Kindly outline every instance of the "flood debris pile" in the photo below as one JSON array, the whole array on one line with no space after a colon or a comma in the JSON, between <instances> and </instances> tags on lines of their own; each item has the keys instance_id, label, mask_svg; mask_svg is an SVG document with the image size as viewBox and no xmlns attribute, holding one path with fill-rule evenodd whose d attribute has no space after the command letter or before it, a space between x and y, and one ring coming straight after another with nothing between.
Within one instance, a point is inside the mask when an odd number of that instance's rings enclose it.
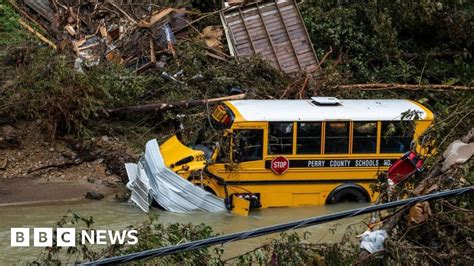
<instances>
[{"instance_id":1,"label":"flood debris pile","mask_svg":"<svg viewBox=\"0 0 474 266\"><path fill-rule=\"evenodd\" d=\"M389 232L389 237L385 243L385 250L381 251L386 260L419 264L427 262L431 264L472 264L474 251L471 238L472 234L471 224L474 218L473 207L473 195L471 193L463 196L450 199L445 199L432 202L423 202L398 210L384 219L381 227ZM396 191L395 197L402 197L427 194L439 191L461 187L472 186L474 179L472 168L474 148L474 128L471 128L464 136L444 145L445 149L443 153L439 153L434 160L433 164L422 174L414 177ZM359 255L359 261L368 261L376 259L375 253L369 255L362 251Z\"/></svg>"},{"instance_id":2,"label":"flood debris pile","mask_svg":"<svg viewBox=\"0 0 474 266\"><path fill-rule=\"evenodd\" d=\"M69 47L74 51L76 58L76 70L81 71L81 64L88 66L97 65L103 60L122 65L139 73L151 68L162 68L172 59L177 60L175 33L181 38L186 37L191 30L205 41L206 55L220 61L227 62L235 57L247 57L259 54L277 68L287 73L299 71L315 72L319 67L318 61L296 4L292 1L260 1L255 3L239 2L226 2L221 10L223 25L207 25L200 30L191 24L206 18L211 15L219 16L219 12L204 14L194 20L190 20L200 13L183 1L177 1L174 7L159 1L152 3L113 1L69 1L65 0L53 1L45 0L37 1L21 0L19 4L20 12L24 13L29 22L43 29L52 39L33 30L40 40L51 45L55 49L63 50ZM224 40L228 42L229 54L224 49ZM169 74L163 74L171 80L177 78ZM30 27L23 19L24 27Z\"/></svg>"},{"instance_id":3,"label":"flood debris pile","mask_svg":"<svg viewBox=\"0 0 474 266\"><path fill-rule=\"evenodd\" d=\"M153 65L158 63L164 65L170 56L175 56L174 46L176 42L173 32L187 22L185 8L164 7L159 5L136 3L122 3L118 1L53 1L43 0L41 1L20 1L24 10L36 18L35 22L45 28L48 33L55 39L51 42L59 43L59 49L64 49L68 46L72 48L76 56L76 66L78 70L82 62L87 66L97 65L103 60L121 64L138 72L142 72Z\"/></svg>"},{"instance_id":4,"label":"flood debris pile","mask_svg":"<svg viewBox=\"0 0 474 266\"><path fill-rule=\"evenodd\" d=\"M7 121L36 118L44 119L48 130L54 134L77 132L89 134L91 129L98 128L90 118L97 120L108 119L107 110L125 107L161 103L185 113L205 115L203 105L188 111L184 108L187 104L169 104L173 102L195 100L205 104L207 99L221 97L236 93L249 92L247 96L252 98L277 97L290 81L289 76L272 67L265 58L251 57L233 57L227 50L227 39L220 20L220 9L205 14L186 2L177 2L171 6L168 2L158 1L151 3L111 1L7 1L20 15L20 19L33 29L31 38L42 43L52 44L57 51L51 51L30 43L5 47L8 53L3 56L6 68L18 74L2 88L1 104L5 103L5 108L0 110ZM151 109L155 114L144 114L149 119L154 119L161 110ZM172 116L158 114L163 120L170 121ZM38 99L47 99L42 103L34 103ZM18 102L18 105L9 105L8 102ZM37 83L39 76L43 82ZM20 99L33 99L26 102Z\"/></svg>"}]
</instances>

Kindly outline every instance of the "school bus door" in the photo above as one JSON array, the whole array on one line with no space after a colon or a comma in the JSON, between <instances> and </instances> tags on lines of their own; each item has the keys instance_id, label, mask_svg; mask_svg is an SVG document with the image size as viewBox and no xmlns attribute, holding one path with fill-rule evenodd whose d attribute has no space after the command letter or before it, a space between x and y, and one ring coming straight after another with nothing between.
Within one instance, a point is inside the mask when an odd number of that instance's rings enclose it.
<instances>
[{"instance_id":1,"label":"school bus door","mask_svg":"<svg viewBox=\"0 0 474 266\"><path fill-rule=\"evenodd\" d=\"M261 127L254 127L248 128L244 127L240 127L235 129L225 138L217 155L216 162L208 167L208 170L231 183L241 181L250 180L256 176L260 176L257 173L265 171L264 155L265 147L264 143L265 129Z\"/></svg>"}]
</instances>

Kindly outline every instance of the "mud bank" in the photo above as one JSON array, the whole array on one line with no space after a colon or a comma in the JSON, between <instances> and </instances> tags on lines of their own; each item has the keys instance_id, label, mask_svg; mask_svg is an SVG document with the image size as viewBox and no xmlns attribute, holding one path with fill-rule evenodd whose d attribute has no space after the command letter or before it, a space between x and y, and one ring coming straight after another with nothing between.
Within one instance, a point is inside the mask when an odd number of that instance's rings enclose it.
<instances>
[{"instance_id":1,"label":"mud bank","mask_svg":"<svg viewBox=\"0 0 474 266\"><path fill-rule=\"evenodd\" d=\"M94 144L89 146L89 151L80 145L83 141L76 140L72 141L66 139L53 141L41 131L41 121L0 126L0 137L4 144L0 149L0 206L37 205L86 200L85 197L87 193L104 196L122 193L125 189L121 174L114 171L116 166L111 167L107 162L113 162L116 157L123 153L121 146L105 136L89 142Z\"/></svg>"}]
</instances>

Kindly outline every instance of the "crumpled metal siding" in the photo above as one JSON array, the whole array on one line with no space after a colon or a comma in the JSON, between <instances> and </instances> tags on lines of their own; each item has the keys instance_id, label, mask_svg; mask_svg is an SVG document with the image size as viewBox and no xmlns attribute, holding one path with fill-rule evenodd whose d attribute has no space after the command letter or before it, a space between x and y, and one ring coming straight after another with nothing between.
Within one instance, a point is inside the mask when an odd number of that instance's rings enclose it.
<instances>
[{"instance_id":1,"label":"crumpled metal siding","mask_svg":"<svg viewBox=\"0 0 474 266\"><path fill-rule=\"evenodd\" d=\"M210 193L186 180L166 167L156 139L147 142L144 158L140 159L139 164L126 164L127 172L130 180L126 187L132 190L132 195L131 200L147 213L149 209L150 201L149 195L155 199L164 209L173 212L184 213L196 211L221 212L226 211L224 200Z\"/></svg>"}]
</instances>

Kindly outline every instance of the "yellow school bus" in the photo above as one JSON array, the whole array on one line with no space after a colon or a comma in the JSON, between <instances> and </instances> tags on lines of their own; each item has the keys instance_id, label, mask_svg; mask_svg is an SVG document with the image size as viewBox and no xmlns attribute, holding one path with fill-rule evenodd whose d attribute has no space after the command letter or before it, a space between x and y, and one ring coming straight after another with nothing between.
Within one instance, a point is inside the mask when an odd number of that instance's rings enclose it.
<instances>
[{"instance_id":1,"label":"yellow school bus","mask_svg":"<svg viewBox=\"0 0 474 266\"><path fill-rule=\"evenodd\" d=\"M313 97L306 100L242 100L225 102L215 108L211 116L214 126L223 128L223 138L206 160L203 152L185 147L174 137L160 146L166 164L179 174L216 195L228 199L236 196L249 200L251 208L317 205L346 201L367 202L374 201L376 197L369 186L376 181L378 173L385 170L406 152L412 150L422 153L420 137L434 121L433 113L421 104L410 100L341 100L331 97Z\"/></svg>"}]
</instances>

